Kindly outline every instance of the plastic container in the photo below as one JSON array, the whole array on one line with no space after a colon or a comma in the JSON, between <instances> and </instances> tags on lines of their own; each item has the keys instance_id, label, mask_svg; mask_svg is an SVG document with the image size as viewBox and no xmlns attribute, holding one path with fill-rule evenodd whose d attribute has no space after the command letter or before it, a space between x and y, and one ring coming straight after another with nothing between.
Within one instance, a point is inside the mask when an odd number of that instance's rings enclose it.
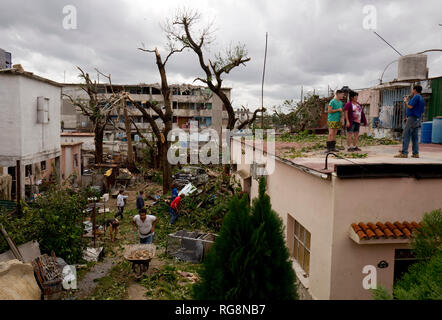
<instances>
[{"instance_id":1,"label":"plastic container","mask_svg":"<svg viewBox=\"0 0 442 320\"><path fill-rule=\"evenodd\" d=\"M442 117L436 117L438 118L433 118L432 135L432 143L435 143L442 144Z\"/></svg>"},{"instance_id":2,"label":"plastic container","mask_svg":"<svg viewBox=\"0 0 442 320\"><path fill-rule=\"evenodd\" d=\"M431 143L432 141L432 130L433 122L431 121L427 121L429 122L424 122L422 123L421 134L421 143Z\"/></svg>"}]
</instances>

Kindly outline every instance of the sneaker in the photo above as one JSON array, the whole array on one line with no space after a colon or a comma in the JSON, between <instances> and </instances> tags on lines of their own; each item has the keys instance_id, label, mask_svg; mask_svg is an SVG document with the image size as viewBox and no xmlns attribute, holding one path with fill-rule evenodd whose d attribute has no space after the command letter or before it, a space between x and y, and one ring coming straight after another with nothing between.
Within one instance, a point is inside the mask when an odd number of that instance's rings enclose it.
<instances>
[{"instance_id":1,"label":"sneaker","mask_svg":"<svg viewBox=\"0 0 442 320\"><path fill-rule=\"evenodd\" d=\"M354 147L353 150L356 151L362 151L360 148L356 147Z\"/></svg>"},{"instance_id":2,"label":"sneaker","mask_svg":"<svg viewBox=\"0 0 442 320\"><path fill-rule=\"evenodd\" d=\"M414 154L410 157L415 158L419 158L419 154Z\"/></svg>"},{"instance_id":3,"label":"sneaker","mask_svg":"<svg viewBox=\"0 0 442 320\"><path fill-rule=\"evenodd\" d=\"M348 152L352 152L356 150L355 149L351 147L350 146L347 150Z\"/></svg>"},{"instance_id":4,"label":"sneaker","mask_svg":"<svg viewBox=\"0 0 442 320\"><path fill-rule=\"evenodd\" d=\"M400 153L394 156L396 158L408 158L408 155L402 154L404 153Z\"/></svg>"}]
</instances>

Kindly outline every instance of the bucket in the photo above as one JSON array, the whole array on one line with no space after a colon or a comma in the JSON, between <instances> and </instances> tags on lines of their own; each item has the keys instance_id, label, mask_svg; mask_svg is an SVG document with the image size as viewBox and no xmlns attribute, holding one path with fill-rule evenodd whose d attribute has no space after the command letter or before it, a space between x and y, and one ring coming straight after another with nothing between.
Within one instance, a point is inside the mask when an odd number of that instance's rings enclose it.
<instances>
[{"instance_id":1,"label":"bucket","mask_svg":"<svg viewBox=\"0 0 442 320\"><path fill-rule=\"evenodd\" d=\"M432 130L433 122L431 121L427 121L429 122L424 122L422 123L421 134L421 143L431 143L432 141Z\"/></svg>"},{"instance_id":2,"label":"bucket","mask_svg":"<svg viewBox=\"0 0 442 320\"><path fill-rule=\"evenodd\" d=\"M435 117L437 118L433 118L432 135L432 143L435 143L442 144L442 117Z\"/></svg>"}]
</instances>

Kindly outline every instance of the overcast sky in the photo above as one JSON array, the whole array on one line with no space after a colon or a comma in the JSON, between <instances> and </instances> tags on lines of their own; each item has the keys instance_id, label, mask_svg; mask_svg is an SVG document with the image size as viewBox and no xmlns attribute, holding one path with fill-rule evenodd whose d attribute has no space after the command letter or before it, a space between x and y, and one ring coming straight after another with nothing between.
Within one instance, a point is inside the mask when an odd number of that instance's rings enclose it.
<instances>
[{"instance_id":1,"label":"overcast sky","mask_svg":"<svg viewBox=\"0 0 442 320\"><path fill-rule=\"evenodd\" d=\"M269 35L264 104L269 107L280 104L286 99L299 99L302 84L305 92L314 89L321 94L326 93L328 85L333 89L347 85L354 89L369 87L378 83L383 70L388 63L398 58L398 54L370 31L363 28L363 22L373 22L363 10L365 5L373 5L376 9L376 31L402 54L409 54L433 48L442 48L442 0L400 0L394 1L336 0L332 1L318 0L216 0L164 0L160 1L136 0L33 0L0 0L0 47L12 53L13 63L21 63L25 70L63 83L66 72L66 82L78 82L77 65L93 74L96 67L105 73L110 73L114 83L159 83L159 77L153 54L140 52L137 48L143 43L150 48L163 48L166 40L160 24L182 7L198 9L202 13L203 23L214 21L216 39L207 55L211 56L230 44L243 43L246 47L252 60L245 65L237 68L225 77L224 85L232 88L233 107L247 106L254 109L261 104L261 83L266 31ZM194 52L188 52L173 56L167 66L169 83L182 83L191 82L202 73ZM67 30L63 26L63 8L67 5L73 5L77 11L77 30ZM428 53L428 65L431 77L442 75L442 53ZM384 75L384 83L397 77L397 64L393 64Z\"/></svg>"}]
</instances>

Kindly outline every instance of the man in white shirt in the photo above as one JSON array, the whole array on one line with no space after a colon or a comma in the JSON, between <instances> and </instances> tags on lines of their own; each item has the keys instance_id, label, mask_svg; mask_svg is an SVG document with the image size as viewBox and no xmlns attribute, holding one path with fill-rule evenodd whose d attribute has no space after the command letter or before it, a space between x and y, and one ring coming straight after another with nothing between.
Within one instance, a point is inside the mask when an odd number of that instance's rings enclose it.
<instances>
[{"instance_id":1,"label":"man in white shirt","mask_svg":"<svg viewBox=\"0 0 442 320\"><path fill-rule=\"evenodd\" d=\"M153 243L154 237L154 232L157 221L156 217L152 215L147 215L147 210L144 208L139 211L139 214L134 217L133 220L134 231L136 232L138 231L140 235L140 244L149 244Z\"/></svg>"},{"instance_id":2,"label":"man in white shirt","mask_svg":"<svg viewBox=\"0 0 442 320\"><path fill-rule=\"evenodd\" d=\"M118 218L116 217L121 216L121 219L123 219L123 213L125 205L125 199L126 199L129 197L124 195L123 196L124 190L120 190L118 195L117 198L117 213L115 214L115 218Z\"/></svg>"}]
</instances>

